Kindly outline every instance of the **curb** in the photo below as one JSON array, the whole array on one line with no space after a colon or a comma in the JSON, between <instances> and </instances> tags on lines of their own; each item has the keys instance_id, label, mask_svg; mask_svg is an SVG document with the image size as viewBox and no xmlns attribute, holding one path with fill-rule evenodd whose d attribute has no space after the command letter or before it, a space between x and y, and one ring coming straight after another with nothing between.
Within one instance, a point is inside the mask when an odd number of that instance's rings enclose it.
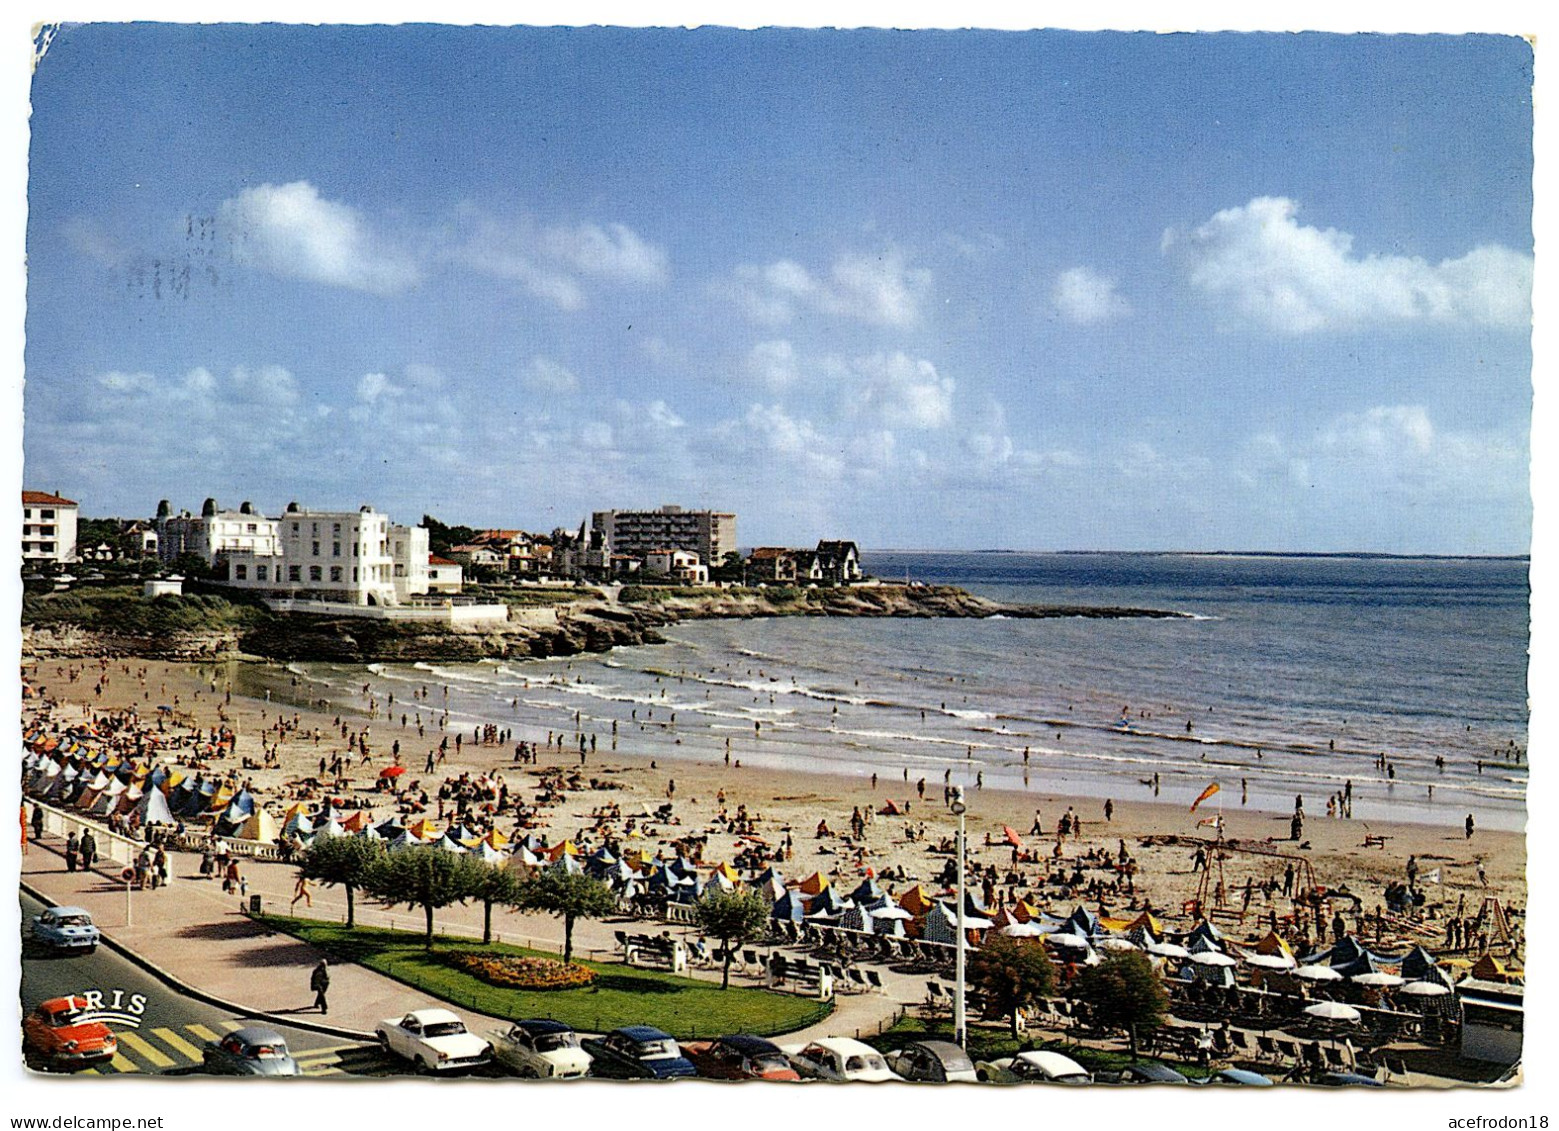
<instances>
[{"instance_id":1,"label":"curb","mask_svg":"<svg viewBox=\"0 0 1559 1131\"><path fill-rule=\"evenodd\" d=\"M100 942L175 991L208 1005L249 1018L351 1040L358 1040L371 1043L377 1039L375 1034L333 1026L309 1020L284 1017L224 1000L208 992L179 980L126 945L102 933ZM56 902L24 881L19 884L22 891L50 907L59 906Z\"/></svg>"}]
</instances>

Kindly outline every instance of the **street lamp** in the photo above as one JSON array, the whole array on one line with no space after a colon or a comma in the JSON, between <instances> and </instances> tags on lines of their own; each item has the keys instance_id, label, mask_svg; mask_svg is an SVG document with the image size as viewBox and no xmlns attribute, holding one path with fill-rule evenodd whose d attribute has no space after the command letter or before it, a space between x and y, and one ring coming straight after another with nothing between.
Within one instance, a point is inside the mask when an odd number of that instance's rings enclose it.
<instances>
[{"instance_id":1,"label":"street lamp","mask_svg":"<svg viewBox=\"0 0 1559 1131\"><path fill-rule=\"evenodd\" d=\"M956 882L957 886L955 991L953 1020L955 1042L962 1048L967 1045L965 952L966 948L965 867L965 807L963 786L954 786L950 808L958 820L956 844Z\"/></svg>"}]
</instances>

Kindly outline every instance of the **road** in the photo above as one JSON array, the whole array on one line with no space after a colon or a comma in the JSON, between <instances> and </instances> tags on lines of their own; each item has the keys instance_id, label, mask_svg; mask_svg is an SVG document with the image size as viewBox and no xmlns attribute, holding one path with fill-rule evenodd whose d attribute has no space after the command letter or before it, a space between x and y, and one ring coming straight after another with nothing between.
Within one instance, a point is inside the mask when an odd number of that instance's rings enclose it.
<instances>
[{"instance_id":1,"label":"road","mask_svg":"<svg viewBox=\"0 0 1559 1131\"><path fill-rule=\"evenodd\" d=\"M254 1022L176 992L105 946L92 955L57 957L39 952L25 937L32 918L43 906L23 892L21 897L24 935L21 980L21 1003L25 1014L42 1001L68 994L96 995L107 1022L120 1040L120 1051L110 1064L84 1070L82 1074L200 1074L203 1042ZM268 1026L282 1033L305 1076L357 1076L380 1077L405 1073L405 1065L370 1043L353 1042L291 1026Z\"/></svg>"}]
</instances>

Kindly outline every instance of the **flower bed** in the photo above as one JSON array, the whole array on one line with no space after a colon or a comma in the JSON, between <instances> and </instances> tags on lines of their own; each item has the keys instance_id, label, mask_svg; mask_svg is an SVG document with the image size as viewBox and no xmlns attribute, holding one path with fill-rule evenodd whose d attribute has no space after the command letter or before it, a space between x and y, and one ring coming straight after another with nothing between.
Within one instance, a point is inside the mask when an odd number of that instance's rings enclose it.
<instances>
[{"instance_id":1,"label":"flower bed","mask_svg":"<svg viewBox=\"0 0 1559 1131\"><path fill-rule=\"evenodd\" d=\"M541 991L575 989L590 985L596 978L596 972L586 967L546 958L496 955L454 950L442 956L448 964L491 985L524 990Z\"/></svg>"}]
</instances>

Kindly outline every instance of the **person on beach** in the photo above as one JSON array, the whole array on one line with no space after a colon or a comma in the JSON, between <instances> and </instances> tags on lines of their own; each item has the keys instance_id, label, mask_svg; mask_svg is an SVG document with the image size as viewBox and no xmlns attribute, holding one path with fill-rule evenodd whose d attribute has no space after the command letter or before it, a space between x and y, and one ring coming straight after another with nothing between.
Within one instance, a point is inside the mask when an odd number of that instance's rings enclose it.
<instances>
[{"instance_id":1,"label":"person on beach","mask_svg":"<svg viewBox=\"0 0 1559 1131\"><path fill-rule=\"evenodd\" d=\"M1474 833L1475 825L1473 814L1469 813L1466 818L1465 823L1465 838L1470 840Z\"/></svg>"},{"instance_id":2,"label":"person on beach","mask_svg":"<svg viewBox=\"0 0 1559 1131\"><path fill-rule=\"evenodd\" d=\"M330 984L330 978L327 960L322 958L312 971L310 979L310 988L315 994L314 1006L323 1014L328 1014L328 1006L327 995Z\"/></svg>"},{"instance_id":3,"label":"person on beach","mask_svg":"<svg viewBox=\"0 0 1559 1131\"><path fill-rule=\"evenodd\" d=\"M79 845L77 833L73 830L68 836L65 849L66 872L74 873L77 869Z\"/></svg>"},{"instance_id":4,"label":"person on beach","mask_svg":"<svg viewBox=\"0 0 1559 1131\"><path fill-rule=\"evenodd\" d=\"M289 908L293 908L300 899L304 901L308 907L312 908L312 897L307 877L301 871L296 882L293 896Z\"/></svg>"}]
</instances>

